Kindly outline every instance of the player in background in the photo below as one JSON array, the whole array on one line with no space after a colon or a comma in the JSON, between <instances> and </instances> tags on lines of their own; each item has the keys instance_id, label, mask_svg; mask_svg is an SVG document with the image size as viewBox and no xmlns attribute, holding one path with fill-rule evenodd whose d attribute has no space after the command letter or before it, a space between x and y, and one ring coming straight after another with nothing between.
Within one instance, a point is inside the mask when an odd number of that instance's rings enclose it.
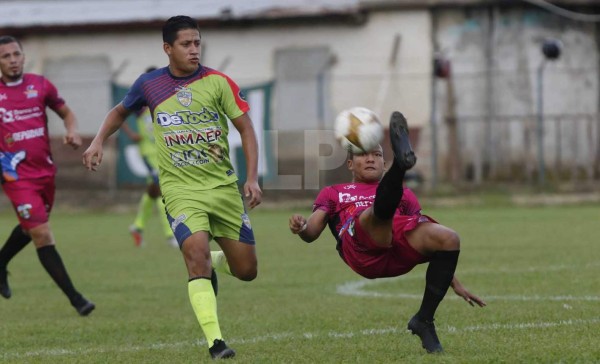
<instances>
[{"instance_id":1,"label":"player in background","mask_svg":"<svg viewBox=\"0 0 600 364\"><path fill-rule=\"evenodd\" d=\"M163 202L158 179L158 165L152 121L152 116L148 107L144 107L140 112L136 114L136 122L137 132L131 129L127 123L123 123L121 128L132 141L136 142L145 165L148 171L147 184L147 189L140 200L135 220L129 229L134 240L134 244L138 247L144 245L143 232L155 204L159 214L162 227L167 243L171 246L178 248L179 246L174 236L165 213L165 206ZM156 70L156 67L149 67L145 72L147 73Z\"/></svg>"},{"instance_id":2,"label":"player in background","mask_svg":"<svg viewBox=\"0 0 600 364\"><path fill-rule=\"evenodd\" d=\"M249 105L242 97L238 86L227 75L200 64L201 38L197 22L186 16L174 16L163 25L163 49L169 60L169 66L139 76L121 103L109 112L90 146L83 154L83 163L90 170L96 170L102 161L104 141L120 127L129 114L148 106L153 116L154 133L159 163L159 181L169 221L180 246L188 272L188 291L190 301L207 341L211 358L232 358L236 353L225 344L218 321L216 296L211 283L212 268L245 281L252 281L257 275L257 261L254 236L237 184L237 178L229 158L228 118L240 133L247 166L247 176L243 188L249 209L260 204L262 192L258 184L257 166L258 160L258 145L252 122L248 115ZM223 250L210 252L209 243L212 237Z\"/></svg>"},{"instance_id":3,"label":"player in background","mask_svg":"<svg viewBox=\"0 0 600 364\"><path fill-rule=\"evenodd\" d=\"M0 250L0 295L8 299L12 293L7 280L7 265L15 255L33 239L40 262L80 315L86 316L95 308L94 304L83 297L75 288L67 272L55 245L55 240L49 224L49 217L54 201L56 168L52 160L48 130L46 108L49 107L63 119L66 132L64 143L76 149L81 145L81 138L77 131L77 123L75 115L59 95L54 85L43 76L29 73L23 73L25 57L20 42L12 36L0 36L0 70L2 74L0 85L0 150L1 182L5 193L10 200L18 217L19 223L12 231L5 244Z\"/></svg>"},{"instance_id":4,"label":"player in background","mask_svg":"<svg viewBox=\"0 0 600 364\"><path fill-rule=\"evenodd\" d=\"M321 190L313 206L313 212L308 219L296 213L290 217L289 228L293 234L298 234L302 240L309 243L318 238L327 225L336 239L338 252L345 263L357 273L368 279L400 276L407 273L418 264L429 262L426 277L426 286L420 308L408 323L408 330L420 337L423 346L429 354L443 351L435 330L434 313L450 287L471 305L486 306L485 302L465 289L454 275L460 250L460 241L456 232L438 223L430 217L421 214L421 208L416 197L411 190L403 187L404 174L417 162L408 138L408 128L404 116L398 112L393 112L390 123L390 137L395 160L384 175L384 160L381 146L365 154L348 154L347 165L353 176L352 183L332 185Z\"/></svg>"}]
</instances>

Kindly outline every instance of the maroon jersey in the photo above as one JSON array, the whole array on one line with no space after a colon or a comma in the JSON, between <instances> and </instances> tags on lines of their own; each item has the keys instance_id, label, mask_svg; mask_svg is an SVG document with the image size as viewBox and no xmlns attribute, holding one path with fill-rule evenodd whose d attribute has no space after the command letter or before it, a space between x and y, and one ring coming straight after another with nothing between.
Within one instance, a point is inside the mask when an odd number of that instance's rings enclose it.
<instances>
[{"instance_id":1,"label":"maroon jersey","mask_svg":"<svg viewBox=\"0 0 600 364\"><path fill-rule=\"evenodd\" d=\"M313 212L319 209L325 211L328 216L328 225L332 233L339 242L342 234L348 226L344 226L360 213L372 205L374 201L377 188L379 183L350 183L328 186L321 190L314 203L313 208ZM421 208L419 203L413 192L409 188L404 188L403 196L395 213L397 215L411 216L420 214Z\"/></svg>"},{"instance_id":2,"label":"maroon jersey","mask_svg":"<svg viewBox=\"0 0 600 364\"><path fill-rule=\"evenodd\" d=\"M368 233L361 227L358 215L373 204L378 183L349 183L329 186L321 190L313 206L313 211L319 209L325 211L328 216L328 225L337 242L336 248L344 262L360 275L369 279L387 277L392 277L405 274L416 265L429 260L411 247L406 238L405 233L416 228L421 222L435 222L435 220L421 214L421 207L414 193L405 187L402 198L395 212L392 231L392 246L383 248L374 243Z\"/></svg>"},{"instance_id":3,"label":"maroon jersey","mask_svg":"<svg viewBox=\"0 0 600 364\"><path fill-rule=\"evenodd\" d=\"M55 175L56 168L52 161L47 124L46 106L56 111L66 103L58 94L56 87L42 75L24 74L22 80L17 82L8 84L0 81L0 158L3 181L8 182L19 180L37 179Z\"/></svg>"}]
</instances>

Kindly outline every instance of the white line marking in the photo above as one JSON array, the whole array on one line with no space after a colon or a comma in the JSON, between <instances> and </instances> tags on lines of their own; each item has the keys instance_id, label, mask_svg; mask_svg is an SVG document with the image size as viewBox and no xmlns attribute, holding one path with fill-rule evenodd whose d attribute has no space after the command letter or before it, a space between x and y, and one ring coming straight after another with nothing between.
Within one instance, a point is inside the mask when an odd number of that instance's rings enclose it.
<instances>
[{"instance_id":1,"label":"white line marking","mask_svg":"<svg viewBox=\"0 0 600 364\"><path fill-rule=\"evenodd\" d=\"M206 340L189 341L170 343L161 342L147 345L102 347L79 349L50 349L22 352L5 353L0 357L4 360L34 357L87 356L91 354L116 353L125 353L164 349L173 349L181 347L195 346L201 349L206 348ZM251 343L280 341L285 339L302 340L309 340L325 338L334 339L341 339L359 336L376 336L392 334L410 335L406 328L395 327L377 328L346 332L338 332L334 331L298 333L285 332L250 338L227 339L228 344L246 344ZM458 328L452 326L438 327L438 332L452 334L481 331L508 330L520 330L548 328L577 325L593 325L600 324L600 316L587 319L569 319L552 322L535 322L511 324L505 324L495 323Z\"/></svg>"},{"instance_id":2,"label":"white line marking","mask_svg":"<svg viewBox=\"0 0 600 364\"><path fill-rule=\"evenodd\" d=\"M365 279L357 281L344 283L336 287L336 292L344 296L371 297L394 298L402 298L419 300L423 298L423 294L401 293L385 293L374 291L369 291L362 289L367 286L372 286L388 282L400 280L405 280L404 276L392 278L382 278L373 280ZM600 301L600 296L580 296L564 295L560 296L522 295L516 295L488 296L482 293L481 296L487 301ZM463 299L454 295L449 295L444 299Z\"/></svg>"}]
</instances>

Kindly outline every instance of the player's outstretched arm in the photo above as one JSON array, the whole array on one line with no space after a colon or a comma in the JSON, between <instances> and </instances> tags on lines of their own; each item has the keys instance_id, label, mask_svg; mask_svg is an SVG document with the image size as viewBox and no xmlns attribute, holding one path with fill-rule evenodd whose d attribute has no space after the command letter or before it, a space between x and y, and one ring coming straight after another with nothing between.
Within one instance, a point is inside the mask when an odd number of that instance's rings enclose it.
<instances>
[{"instance_id":1,"label":"player's outstretched arm","mask_svg":"<svg viewBox=\"0 0 600 364\"><path fill-rule=\"evenodd\" d=\"M297 214L292 215L289 220L289 227L291 232L298 235L302 240L308 243L312 242L318 238L327 225L327 215L325 211L317 210L311 214L307 220L304 216Z\"/></svg>"},{"instance_id":2,"label":"player's outstretched arm","mask_svg":"<svg viewBox=\"0 0 600 364\"><path fill-rule=\"evenodd\" d=\"M85 152L84 152L82 157L84 166L89 170L95 171L102 161L103 151L103 144L105 140L117 130L118 130L129 114L129 111L123 107L124 106L120 103L109 111L98 132Z\"/></svg>"},{"instance_id":3,"label":"player's outstretched arm","mask_svg":"<svg viewBox=\"0 0 600 364\"><path fill-rule=\"evenodd\" d=\"M481 307L488 305L485 301L477 296L471 293L462 285L458 279L454 276L452 281L451 286L456 294L464 299L468 303L472 306L476 304Z\"/></svg>"},{"instance_id":4,"label":"player's outstretched arm","mask_svg":"<svg viewBox=\"0 0 600 364\"><path fill-rule=\"evenodd\" d=\"M78 127L77 120L73 111L65 104L59 108L56 112L63 121L65 127L66 133L63 139L63 143L69 145L74 149L76 149L80 147L82 143L82 139L78 132Z\"/></svg>"}]
</instances>

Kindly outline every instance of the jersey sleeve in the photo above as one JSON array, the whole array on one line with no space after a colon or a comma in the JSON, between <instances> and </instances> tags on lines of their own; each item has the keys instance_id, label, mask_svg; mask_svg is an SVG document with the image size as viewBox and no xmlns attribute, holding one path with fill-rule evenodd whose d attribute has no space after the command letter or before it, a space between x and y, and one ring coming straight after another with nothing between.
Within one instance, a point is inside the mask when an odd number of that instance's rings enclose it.
<instances>
[{"instance_id":1,"label":"jersey sleeve","mask_svg":"<svg viewBox=\"0 0 600 364\"><path fill-rule=\"evenodd\" d=\"M334 190L329 186L321 190L314 202L313 207L313 212L317 210L321 210L326 212L328 216L334 215L336 210L336 201L332 197Z\"/></svg>"},{"instance_id":2,"label":"jersey sleeve","mask_svg":"<svg viewBox=\"0 0 600 364\"><path fill-rule=\"evenodd\" d=\"M421 214L421 207L415 194L409 189L405 187L403 194L403 196L400 207L402 215L410 216L419 215Z\"/></svg>"},{"instance_id":3,"label":"jersey sleeve","mask_svg":"<svg viewBox=\"0 0 600 364\"><path fill-rule=\"evenodd\" d=\"M232 120L240 116L249 111L250 108L248 103L245 99L238 85L231 79L228 76L224 75L222 85L221 106L229 119Z\"/></svg>"},{"instance_id":4,"label":"jersey sleeve","mask_svg":"<svg viewBox=\"0 0 600 364\"><path fill-rule=\"evenodd\" d=\"M141 75L134 83L129 90L122 101L122 105L128 110L135 112L136 114L141 113L142 108L147 105L147 103L142 89L143 81Z\"/></svg>"},{"instance_id":5,"label":"jersey sleeve","mask_svg":"<svg viewBox=\"0 0 600 364\"><path fill-rule=\"evenodd\" d=\"M44 102L48 107L56 112L59 109L66 103L64 99L59 96L57 88L48 80L45 78L43 78L43 85L45 92L45 97Z\"/></svg>"}]
</instances>

